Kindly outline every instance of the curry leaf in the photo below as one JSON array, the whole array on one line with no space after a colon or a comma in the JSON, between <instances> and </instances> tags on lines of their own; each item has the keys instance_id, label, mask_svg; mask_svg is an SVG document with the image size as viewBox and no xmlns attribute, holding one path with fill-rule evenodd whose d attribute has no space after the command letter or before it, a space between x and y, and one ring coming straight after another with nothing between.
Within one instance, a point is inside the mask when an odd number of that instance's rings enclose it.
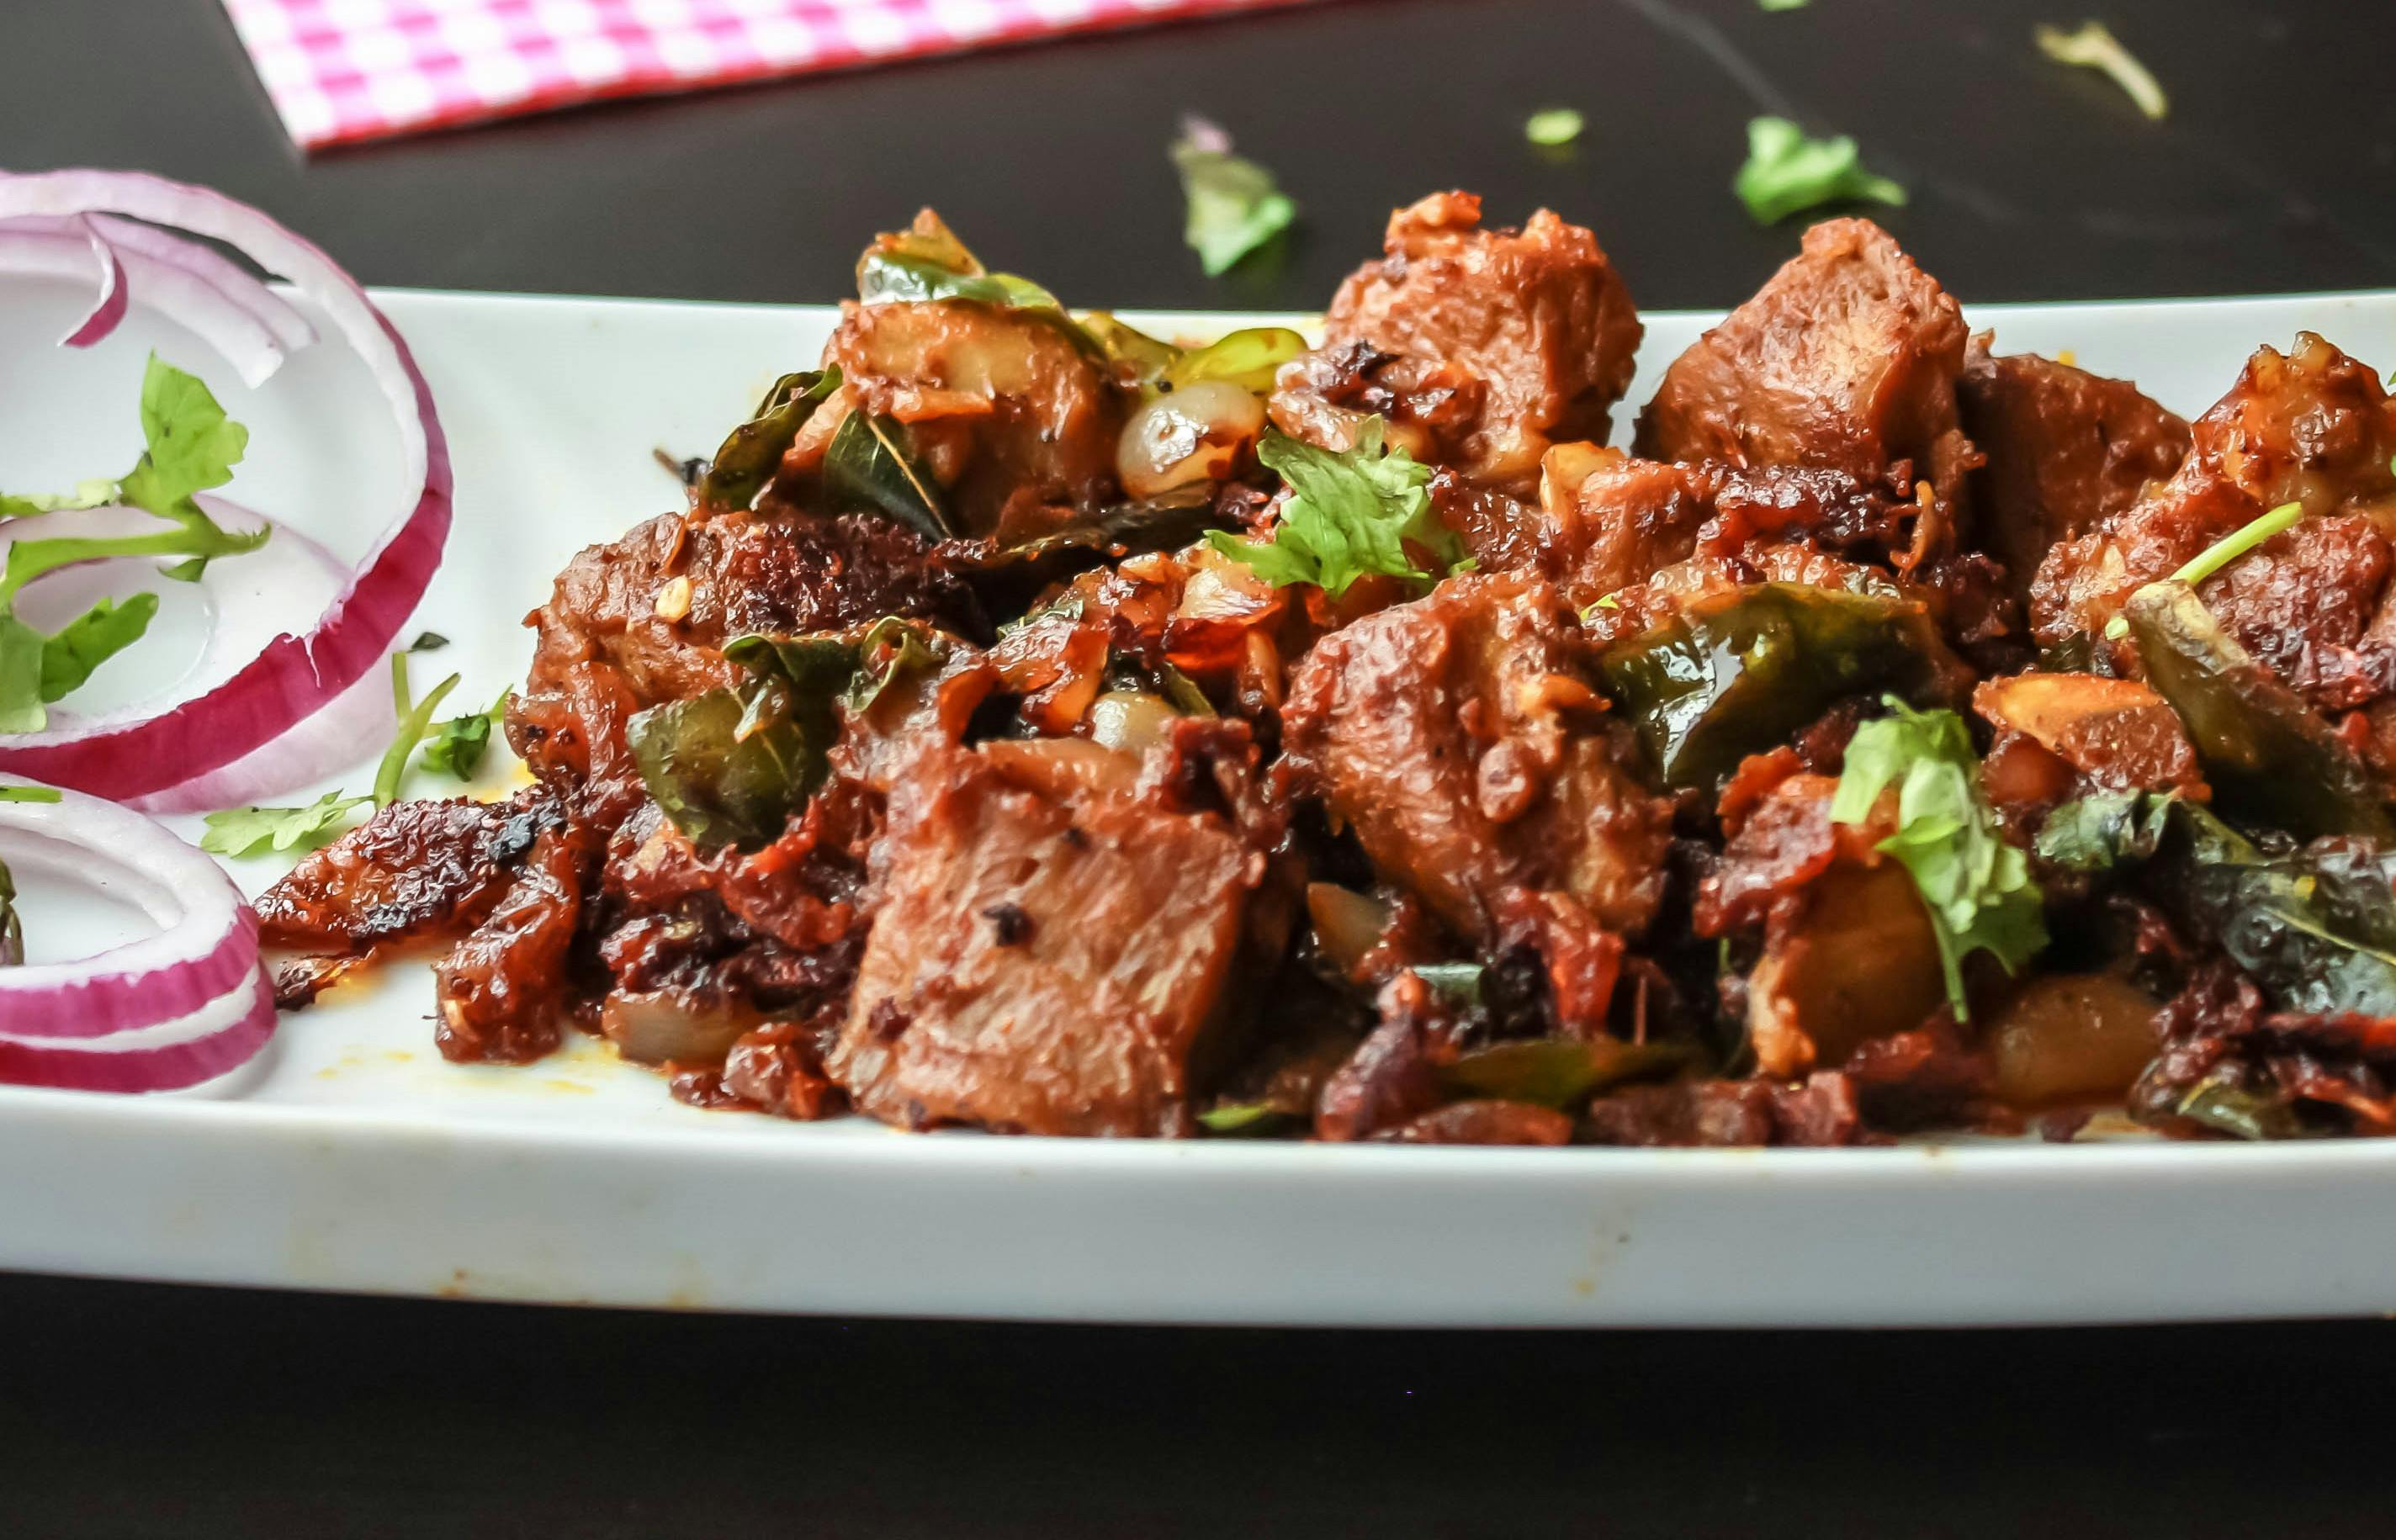
<instances>
[{"instance_id":1,"label":"curry leaf","mask_svg":"<svg viewBox=\"0 0 2396 1540\"><path fill-rule=\"evenodd\" d=\"M1969 1019L1960 964L1971 952L1986 950L2010 972L2018 972L2046 943L2042 896L2030 874L2026 854L2003 839L1979 784L1978 763L1962 717L1951 710L1916 711L1889 697L1890 716L1862 724L1851 741L1830 810L1833 821L1854 825L1869 821L1884 790L1894 785L1897 792L1897 830L1876 846L1907 869L1924 902L1939 949L1948 993L1959 1020Z\"/></svg>"},{"instance_id":2,"label":"curry leaf","mask_svg":"<svg viewBox=\"0 0 2396 1540\"><path fill-rule=\"evenodd\" d=\"M699 500L709 507L746 508L774 474L775 469L814 411L841 386L841 372L835 367L784 375L770 389L751 419L736 427L720 446L698 483Z\"/></svg>"},{"instance_id":3,"label":"curry leaf","mask_svg":"<svg viewBox=\"0 0 2396 1540\"><path fill-rule=\"evenodd\" d=\"M1169 151L1180 177L1187 205L1185 238L1209 276L1218 276L1262 246L1294 222L1298 206L1280 191L1272 175L1257 163L1232 153L1229 134L1201 117L1186 116L1181 136Z\"/></svg>"},{"instance_id":4,"label":"curry leaf","mask_svg":"<svg viewBox=\"0 0 2396 1540\"><path fill-rule=\"evenodd\" d=\"M2050 812L2033 843L2038 855L2055 865L2083 872L2098 872L2150 859L2156 854L2170 826L2171 809L2181 800L2178 794L2128 790L2096 793L2062 803Z\"/></svg>"},{"instance_id":5,"label":"curry leaf","mask_svg":"<svg viewBox=\"0 0 2396 1540\"><path fill-rule=\"evenodd\" d=\"M1735 180L1735 190L1757 223L1772 224L1800 211L1831 202L1864 200L1902 206L1908 198L1898 183L1863 169L1856 142L1846 136L1810 139L1796 124L1777 116L1760 116L1749 124L1750 155Z\"/></svg>"},{"instance_id":6,"label":"curry leaf","mask_svg":"<svg viewBox=\"0 0 2396 1540\"><path fill-rule=\"evenodd\" d=\"M937 541L955 534L930 473L913 458L901 425L859 409L850 412L834 432L826 451L822 471L825 496L833 511L877 513Z\"/></svg>"},{"instance_id":7,"label":"curry leaf","mask_svg":"<svg viewBox=\"0 0 2396 1540\"><path fill-rule=\"evenodd\" d=\"M1337 597L1365 574L1384 574L1425 584L1470 564L1457 535L1438 520L1426 489L1431 473L1399 446L1383 447L1384 423L1378 417L1364 419L1353 447L1341 454L1269 431L1258 445L1258 459L1281 475L1290 489L1271 541L1212 531L1207 538L1218 551L1245 564L1276 587L1309 581ZM1438 574L1420 568L1405 548L1408 541L1429 553L1438 564Z\"/></svg>"}]
</instances>

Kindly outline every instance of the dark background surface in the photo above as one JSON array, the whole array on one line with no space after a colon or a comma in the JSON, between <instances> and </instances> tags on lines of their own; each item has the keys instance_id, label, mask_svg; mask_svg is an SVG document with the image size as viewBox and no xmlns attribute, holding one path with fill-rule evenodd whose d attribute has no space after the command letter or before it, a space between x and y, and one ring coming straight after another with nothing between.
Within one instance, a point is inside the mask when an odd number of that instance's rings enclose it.
<instances>
[{"instance_id":1,"label":"dark background surface","mask_svg":"<svg viewBox=\"0 0 2396 1540\"><path fill-rule=\"evenodd\" d=\"M280 1295L0 1277L0 1534L1083 1535L2376 1535L2390 1533L2387 1440L2396 1404L2396 1334L2384 1323L2028 1334L1426 1335L1076 1329L672 1317ZM0 162L132 166L210 182L281 215L373 283L758 299L831 299L865 235L935 202L986 256L1088 304L1318 308L1394 205L1437 186L1471 185L1507 220L1543 202L1595 227L1648 307L1730 305L1794 246L1791 230L1756 231L1725 190L1759 106L1848 133L1916 195L1886 221L1965 300L2295 290L2396 283L2396 9L2336 1L2128 0L2102 12L2173 91L2173 118L2149 126L2101 79L2037 58L2030 24L2080 13L2010 1L1835 0L1766 16L1746 0L1377 0L672 100L605 107L305 159L290 148L212 0L0 0ZM1178 242L1178 197L1161 153L1183 108L1215 114L1302 203L1307 223L1277 268L1210 283ZM1590 119L1575 153L1543 158L1520 139L1527 111L1568 103Z\"/></svg>"}]
</instances>

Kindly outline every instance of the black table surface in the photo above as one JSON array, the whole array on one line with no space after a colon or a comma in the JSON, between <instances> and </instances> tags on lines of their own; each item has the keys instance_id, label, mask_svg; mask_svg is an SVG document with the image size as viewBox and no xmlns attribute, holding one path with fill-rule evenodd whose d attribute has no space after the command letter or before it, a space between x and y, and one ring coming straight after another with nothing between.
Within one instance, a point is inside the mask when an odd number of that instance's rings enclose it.
<instances>
[{"instance_id":1,"label":"black table surface","mask_svg":"<svg viewBox=\"0 0 2396 1540\"><path fill-rule=\"evenodd\" d=\"M2396 1336L2381 1322L2033 1333L1512 1335L1136 1330L658 1316L0 1277L0 1534L1008 1535L2388 1534L2385 1445L2396 1395ZM1387 208L1435 187L1471 186L1510 220L1544 203L1594 226L1648 307L1731 305L1793 246L1794 231L1754 229L1725 190L1758 110L1850 133L1914 195L1885 220L1965 300L2378 287L2396 281L2396 10L2328 0L2117 0L2102 12L2172 89L2173 116L2150 126L2102 80L2038 59L2030 27L2079 12L2019 1L1828 0L1773 16L1746 0L1368 0L698 97L619 104L306 158L291 148L211 0L0 0L0 160L16 168L117 164L206 181L266 206L377 284L782 300L837 297L862 236L934 203L989 257L1085 304L1314 308L1373 246ZM1277 264L1210 282L1184 249L1163 147L1184 109L1208 112L1281 175L1306 219ZM1582 109L1589 130L1569 154L1535 153L1520 121L1548 104Z\"/></svg>"}]
</instances>

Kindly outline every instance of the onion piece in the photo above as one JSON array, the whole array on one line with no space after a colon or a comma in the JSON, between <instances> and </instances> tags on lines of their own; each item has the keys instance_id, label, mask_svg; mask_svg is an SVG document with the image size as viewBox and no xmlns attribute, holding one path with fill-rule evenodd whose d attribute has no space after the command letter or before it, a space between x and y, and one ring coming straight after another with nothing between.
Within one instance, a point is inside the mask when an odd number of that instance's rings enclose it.
<instances>
[{"instance_id":1,"label":"onion piece","mask_svg":"<svg viewBox=\"0 0 2396 1540\"><path fill-rule=\"evenodd\" d=\"M187 1015L95 1040L71 1042L0 1030L0 1083L102 1092L131 1093L180 1090L220 1077L253 1058L273 1034L276 1020L272 986L261 964L254 964L237 988Z\"/></svg>"},{"instance_id":2,"label":"onion piece","mask_svg":"<svg viewBox=\"0 0 2396 1540\"><path fill-rule=\"evenodd\" d=\"M274 532L265 545L240 557L211 562L194 586L213 615L197 654L184 668L176 688L184 696L202 693L231 678L286 630L278 615L321 612L338 598L350 575L346 564L315 541L227 499L202 493L196 502L223 528L237 535L273 524ZM148 813L191 813L256 803L324 778L357 762L361 746L389 739L396 723L390 689L379 671L364 676L330 704L289 731L234 763L126 802ZM167 525L143 510L111 505L85 510L63 510L0 524L0 564L15 540L68 538L109 538L154 533ZM19 598L20 611L52 604L61 585L75 585L69 603L51 615L27 617L45 626L62 623L99 595L83 591L92 579L74 576L121 566L140 569L146 558L115 558L54 570L28 584ZM65 707L51 708L52 724L68 728L87 718ZM139 644L109 667L139 663ZM161 581L150 585L165 593L178 592ZM121 592L125 584L108 583L108 591Z\"/></svg>"},{"instance_id":3,"label":"onion piece","mask_svg":"<svg viewBox=\"0 0 2396 1540\"><path fill-rule=\"evenodd\" d=\"M441 558L450 523L452 480L447 450L426 382L403 340L357 284L323 252L260 212L211 191L138 173L64 171L0 177L0 221L115 214L221 241L286 279L317 308L365 363L397 415L406 506L390 524L340 594L305 630L280 634L222 684L164 707L107 713L0 740L0 769L118 800L144 796L239 762L326 705L378 666L420 599Z\"/></svg>"},{"instance_id":4,"label":"onion piece","mask_svg":"<svg viewBox=\"0 0 2396 1540\"><path fill-rule=\"evenodd\" d=\"M70 219L26 218L0 222L0 273L87 279L93 271L87 224L103 232L126 278L127 291L137 290L233 364L245 383L254 389L272 378L289 352L316 341L315 328L294 306L220 254L150 227L102 214Z\"/></svg>"},{"instance_id":5,"label":"onion piece","mask_svg":"<svg viewBox=\"0 0 2396 1540\"><path fill-rule=\"evenodd\" d=\"M128 287L126 272L115 251L100 230L87 217L75 221L99 266L102 292L94 308L62 341L60 345L77 349L92 346L114 331L128 310Z\"/></svg>"},{"instance_id":6,"label":"onion piece","mask_svg":"<svg viewBox=\"0 0 2396 1540\"><path fill-rule=\"evenodd\" d=\"M89 1042L192 1016L251 984L259 969L258 920L231 879L216 862L140 813L66 790L58 803L0 802L0 859L12 867L63 872L138 907L159 927L156 933L76 961L0 967L0 1029L19 1050ZM218 1031L238 1030L241 1019L217 1021ZM9 1079L8 1055L0 1055L0 1080Z\"/></svg>"}]
</instances>

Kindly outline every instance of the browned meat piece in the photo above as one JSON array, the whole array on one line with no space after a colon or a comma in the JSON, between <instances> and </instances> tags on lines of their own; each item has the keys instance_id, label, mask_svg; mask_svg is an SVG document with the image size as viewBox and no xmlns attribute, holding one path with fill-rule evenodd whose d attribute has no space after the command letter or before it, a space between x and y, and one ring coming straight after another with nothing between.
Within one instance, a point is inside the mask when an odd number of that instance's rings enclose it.
<instances>
[{"instance_id":1,"label":"browned meat piece","mask_svg":"<svg viewBox=\"0 0 2396 1540\"><path fill-rule=\"evenodd\" d=\"M1573 1120L1564 1112L1535 1104L1499 1100L1471 1100L1452 1104L1372 1136L1383 1142L1481 1146L1561 1146L1570 1142L1574 1130Z\"/></svg>"},{"instance_id":2,"label":"browned meat piece","mask_svg":"<svg viewBox=\"0 0 2396 1540\"><path fill-rule=\"evenodd\" d=\"M1317 1137L1337 1143L1358 1140L1428 1114L1450 1097L1439 1070L1457 1057L1459 1026L1451 1008L1418 975L1404 971L1382 988L1375 1003L1381 1020L1322 1086L1315 1108L1314 1131Z\"/></svg>"},{"instance_id":3,"label":"browned meat piece","mask_svg":"<svg viewBox=\"0 0 2396 1540\"><path fill-rule=\"evenodd\" d=\"M1982 682L1974 692L1974 709L2005 733L2021 735L2056 757L2092 786L2110 790L2197 790L2203 785L2194 752L2179 717L2163 697L2141 683L2081 674L2028 673Z\"/></svg>"},{"instance_id":4,"label":"browned meat piece","mask_svg":"<svg viewBox=\"0 0 2396 1540\"><path fill-rule=\"evenodd\" d=\"M542 688L518 692L510 697L505 724L508 741L546 790L574 804L600 829L613 829L644 802L647 794L627 740L627 725L641 705L617 668L601 661L570 664Z\"/></svg>"},{"instance_id":5,"label":"browned meat piece","mask_svg":"<svg viewBox=\"0 0 2396 1540\"><path fill-rule=\"evenodd\" d=\"M1367 263L1343 284L1326 315L1324 349L1286 369L1271 403L1272 418L1285 432L1338 449L1350 445L1355 416L1379 412L1429 460L1450 465L1476 483L1527 494L1537 483L1539 459L1551 442L1605 439L1611 406L1628 386L1643 329L1627 291L1592 234L1542 208L1520 230L1482 231L1480 200L1468 192L1432 194L1391 216L1382 260Z\"/></svg>"},{"instance_id":6,"label":"browned meat piece","mask_svg":"<svg viewBox=\"0 0 2396 1540\"><path fill-rule=\"evenodd\" d=\"M1747 1026L1759 1068L1767 1075L1790 1080L1816 1069L1836 1069L1870 1041L1917 1028L1945 1002L1944 974L1930 921L1910 874L1873 847L1893 829L1893 805L1866 826L1836 825L1828 815L1837 782L1830 777L1795 773L1761 796L1728 843L1720 868L1700 884L1692 926L1699 936L1719 936L1763 923L1764 950L1747 981Z\"/></svg>"},{"instance_id":7,"label":"browned meat piece","mask_svg":"<svg viewBox=\"0 0 2396 1540\"><path fill-rule=\"evenodd\" d=\"M1639 422L1638 453L1658 460L1722 460L1741 467L1807 465L1841 470L1867 484L1880 482L1902 460L1931 484L1940 506L1954 508L1976 456L1958 425L1955 381L1963 367L1967 336L1957 303L1905 255L1891 236L1868 219L1845 219L1818 223L1805 232L1801 250L1757 294L1676 359Z\"/></svg>"},{"instance_id":8,"label":"browned meat piece","mask_svg":"<svg viewBox=\"0 0 2396 1540\"><path fill-rule=\"evenodd\" d=\"M567 984L570 950L582 913L585 870L592 862L593 841L587 829L566 824L544 831L495 909L435 968L436 1006L435 1045L451 1061L527 1062L555 1048L572 999Z\"/></svg>"},{"instance_id":9,"label":"browned meat piece","mask_svg":"<svg viewBox=\"0 0 2396 1540\"><path fill-rule=\"evenodd\" d=\"M1874 1136L1865 1126L1854 1080L1842 1073L1822 1070L1795 1084L1776 1084L1764 1080L1692 1082L1630 1088L1597 1098L1586 1111L1577 1133L1585 1142L1610 1145L1665 1147L1844 1146L1874 1142Z\"/></svg>"},{"instance_id":10,"label":"browned meat piece","mask_svg":"<svg viewBox=\"0 0 2396 1540\"><path fill-rule=\"evenodd\" d=\"M906 1127L957 1122L1053 1135L1179 1135L1191 1128L1189 1098L1223 1012L1247 899L1266 866L1216 814L1180 811L1129 784L1137 765L1123 766L1118 788L1024 785L1013 762L1047 749L1097 750L1085 740L1055 740L1001 759L971 750L927 755L892 792L888 829L873 853L885 884L831 1069L861 1111Z\"/></svg>"},{"instance_id":11,"label":"browned meat piece","mask_svg":"<svg viewBox=\"0 0 2396 1540\"><path fill-rule=\"evenodd\" d=\"M1427 597L1382 611L1324 637L1298 666L1283 717L1285 763L1300 790L1320 797L1334 816L1351 827L1374 864L1464 934L1485 938L1493 932L1495 900L1509 887L1558 891L1581 903L1601 924L1626 933L1644 927L1661 899L1670 805L1645 792L1627 769L1597 715L1602 704L1585 681L1585 652L1571 613L1546 583L1511 576L1471 575L1447 580Z\"/></svg>"},{"instance_id":12,"label":"browned meat piece","mask_svg":"<svg viewBox=\"0 0 2396 1540\"><path fill-rule=\"evenodd\" d=\"M2033 583L2032 618L2040 639L2054 644L2080 632L2098 637L2135 589L2167 576L2216 542L2283 503L2300 502L2307 517L2205 582L2199 591L2206 607L2241 644L2324 706L2353 706L2383 691L2384 670L2363 657L2365 649L2385 651L2383 610L2391 559L2386 524L2396 492L2389 459L2396 450L2396 409L2376 372L2309 332L2285 354L2266 346L2253 356L2235 388L2193 425L2193 450L2168 482L2087 533L2050 551ZM2115 661L2134 666L2133 649L2123 644Z\"/></svg>"},{"instance_id":13,"label":"browned meat piece","mask_svg":"<svg viewBox=\"0 0 2396 1540\"><path fill-rule=\"evenodd\" d=\"M1880 561L1907 553L1920 508L1908 492L1859 482L1845 471L1816 467L1739 468L1717 462L1688 464L1644 460L1583 444L1553 447L1545 458L1537 508L1461 484L1445 471L1433 481L1432 495L1484 571L1533 572L1553 580L1575 609L1586 609L1695 556L1734 558L1790 543Z\"/></svg>"},{"instance_id":14,"label":"browned meat piece","mask_svg":"<svg viewBox=\"0 0 2396 1540\"><path fill-rule=\"evenodd\" d=\"M961 579L937 564L922 539L887 521L861 517L759 516L743 512L701 518L669 513L646 522L619 540L584 549L559 573L552 600L529 617L539 637L528 685L536 693L554 687L573 664L598 661L616 667L642 707L690 697L740 676L717 649L743 633L800 634L861 626L886 615L928 617L969 631L978 628L974 601Z\"/></svg>"},{"instance_id":15,"label":"browned meat piece","mask_svg":"<svg viewBox=\"0 0 2396 1540\"><path fill-rule=\"evenodd\" d=\"M557 802L539 791L528 789L505 803L484 803L461 799L394 803L328 846L311 853L256 901L262 945L324 956L361 958L379 949L455 936L475 926L500 898L539 838L562 822Z\"/></svg>"},{"instance_id":16,"label":"browned meat piece","mask_svg":"<svg viewBox=\"0 0 2396 1540\"><path fill-rule=\"evenodd\" d=\"M2191 440L2189 425L2123 380L2107 378L2033 354L1991 356L1985 333L1975 341L1958 387L1963 426L1987 460L1974 480L1973 541L2005 565L2016 596L2026 600L2032 578L2050 547L2085 533L2135 502L2150 484L2168 478L2187 457Z\"/></svg>"},{"instance_id":17,"label":"browned meat piece","mask_svg":"<svg viewBox=\"0 0 2396 1540\"><path fill-rule=\"evenodd\" d=\"M824 363L843 369L842 394L820 410L797 455L827 441L846 408L862 409L906 425L915 449L945 488L962 536L994 536L1005 543L1034 538L1108 500L1114 491L1117 443L1128 410L1127 397L1062 328L1032 312L962 301L845 303L842 321L826 349Z\"/></svg>"}]
</instances>

